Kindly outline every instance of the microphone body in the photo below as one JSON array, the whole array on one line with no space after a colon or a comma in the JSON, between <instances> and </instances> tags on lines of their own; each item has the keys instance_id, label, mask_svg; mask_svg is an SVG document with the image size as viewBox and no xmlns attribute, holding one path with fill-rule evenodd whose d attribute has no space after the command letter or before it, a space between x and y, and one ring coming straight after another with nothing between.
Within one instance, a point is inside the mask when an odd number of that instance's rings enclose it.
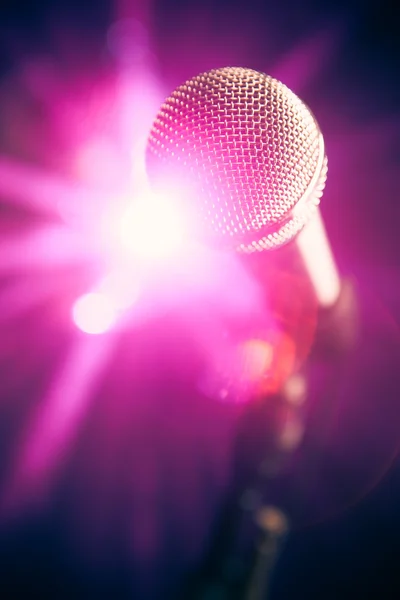
<instances>
[{"instance_id":1,"label":"microphone body","mask_svg":"<svg viewBox=\"0 0 400 600\"><path fill-rule=\"evenodd\" d=\"M326 182L327 168L323 137L314 116L305 104L282 83L264 74L241 68L223 68L203 73L178 87L163 104L153 124L147 147L147 162L150 179L156 188L170 187L174 180L184 189L196 236L206 243L241 254L260 277L268 276L274 252L286 245L292 247L276 256L278 267L295 257L296 270L306 272L319 313L314 345L318 354L331 359L343 358L352 342L357 305L352 287L347 281L342 284L332 253L318 205ZM265 402L249 403L247 434L237 439L237 462L231 495L227 499L214 540L202 568L183 595L198 600L210 597L256 600L266 597L267 581L288 525L286 516L273 506L265 505L263 496L288 456L300 443L304 427L302 406L308 390L307 372L298 371L301 360L296 362L295 370ZM248 458L245 453L253 448L256 438L262 441L260 456ZM257 423L262 429L261 435L254 435ZM286 415L286 426L279 422L282 414ZM249 496L254 500L249 504L242 501ZM268 439L273 447L263 444ZM254 550L254 538L259 542Z\"/></svg>"},{"instance_id":2,"label":"microphone body","mask_svg":"<svg viewBox=\"0 0 400 600\"><path fill-rule=\"evenodd\" d=\"M319 208L318 207L310 221L298 235L296 239L296 243L319 304L321 308L328 308L334 306L339 297L341 286L339 274L336 266L327 236Z\"/></svg>"}]
</instances>

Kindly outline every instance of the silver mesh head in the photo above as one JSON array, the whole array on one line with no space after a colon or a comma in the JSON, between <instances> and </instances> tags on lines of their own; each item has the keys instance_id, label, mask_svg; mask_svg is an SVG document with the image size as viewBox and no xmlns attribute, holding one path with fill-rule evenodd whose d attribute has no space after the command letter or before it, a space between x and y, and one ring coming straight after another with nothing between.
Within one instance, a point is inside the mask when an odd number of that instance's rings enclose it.
<instances>
[{"instance_id":1,"label":"silver mesh head","mask_svg":"<svg viewBox=\"0 0 400 600\"><path fill-rule=\"evenodd\" d=\"M222 68L201 74L177 88L163 104L153 125L148 141L147 160L150 179L164 176L180 178L191 192L188 200L192 203L206 236L221 245L247 252L275 248L290 241L305 225L318 204L325 184L327 167L322 136L315 118L303 102L282 83L264 74L245 68Z\"/></svg>"}]
</instances>

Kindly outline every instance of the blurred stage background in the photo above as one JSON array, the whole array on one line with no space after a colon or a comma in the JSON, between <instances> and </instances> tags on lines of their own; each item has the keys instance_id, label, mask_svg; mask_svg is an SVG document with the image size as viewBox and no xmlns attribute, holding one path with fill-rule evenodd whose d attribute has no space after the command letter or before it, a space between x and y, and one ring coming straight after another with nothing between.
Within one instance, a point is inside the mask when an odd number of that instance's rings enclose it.
<instances>
[{"instance_id":1,"label":"blurred stage background","mask_svg":"<svg viewBox=\"0 0 400 600\"><path fill-rule=\"evenodd\" d=\"M297 510L293 532L277 567L272 597L277 599L400 598L400 468L398 458L400 435L400 175L399 25L391 2L259 1L88 0L23 2L3 0L0 10L0 597L6 599L175 598L183 577L200 562L229 481L233 438L240 408L208 397L192 387L204 360L176 303L130 323L116 334L90 337L77 329L69 314L75 299L93 287L106 262L91 224L128 192L135 193L144 178L143 149L149 127L163 98L185 79L204 70L229 65L252 67L281 79L311 107L324 133L329 161L328 183L321 208L339 267L356 282L361 306L361 341L335 383L328 378L335 413L329 424L321 424L317 399L313 400L305 443L320 460L314 473L304 457L294 461L284 486ZM254 307L228 304L234 272L226 275L220 310L244 313ZM193 300L190 321L207 311Z\"/></svg>"}]
</instances>

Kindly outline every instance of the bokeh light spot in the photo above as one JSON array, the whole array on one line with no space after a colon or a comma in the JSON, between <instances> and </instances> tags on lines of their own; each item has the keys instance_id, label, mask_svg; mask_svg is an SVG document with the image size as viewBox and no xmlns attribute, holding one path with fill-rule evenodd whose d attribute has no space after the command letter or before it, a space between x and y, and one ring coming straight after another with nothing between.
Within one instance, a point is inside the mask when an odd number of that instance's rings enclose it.
<instances>
[{"instance_id":1,"label":"bokeh light spot","mask_svg":"<svg viewBox=\"0 0 400 600\"><path fill-rule=\"evenodd\" d=\"M274 350L271 344L263 340L254 339L246 342L241 348L241 354L242 372L246 380L254 382L262 378L271 368L274 355Z\"/></svg>"},{"instance_id":2,"label":"bokeh light spot","mask_svg":"<svg viewBox=\"0 0 400 600\"><path fill-rule=\"evenodd\" d=\"M75 303L72 310L73 318L74 322L79 329L88 334L101 334L106 332L112 328L116 321L117 315L116 310L111 299L104 294L92 292L81 296Z\"/></svg>"}]
</instances>

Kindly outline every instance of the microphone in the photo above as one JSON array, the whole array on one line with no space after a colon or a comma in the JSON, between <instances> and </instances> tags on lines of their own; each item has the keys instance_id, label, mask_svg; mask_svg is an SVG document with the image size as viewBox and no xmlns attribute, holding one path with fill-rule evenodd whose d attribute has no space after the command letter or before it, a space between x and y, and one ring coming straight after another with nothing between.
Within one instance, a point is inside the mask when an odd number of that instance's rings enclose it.
<instances>
[{"instance_id":1,"label":"microphone","mask_svg":"<svg viewBox=\"0 0 400 600\"><path fill-rule=\"evenodd\" d=\"M277 249L293 240L301 256L321 309L333 307L339 298L341 285L318 206L326 182L327 166L323 137L315 118L307 106L281 82L267 75L245 68L228 67L209 71L191 79L177 88L163 103L151 129L147 149L147 168L152 183L162 186L166 179L179 182L190 194L190 207L199 233L203 239L219 247L249 254Z\"/></svg>"},{"instance_id":2,"label":"microphone","mask_svg":"<svg viewBox=\"0 0 400 600\"><path fill-rule=\"evenodd\" d=\"M179 86L163 103L153 124L148 141L146 159L149 177L155 188L174 187L187 191L185 199L198 235L206 242L225 250L232 250L243 255L267 254L291 243L296 247L307 273L320 309L315 345L317 353L340 354L351 345L357 304L351 286L341 281L326 234L319 207L327 176L327 161L322 133L314 116L307 106L280 81L251 69L228 67L202 73ZM266 470L255 460L254 470L241 467L251 483L238 478L224 508L215 540L197 579L190 584L197 593L183 596L203 600L221 587L229 598L264 598L267 581L260 581L260 573L269 575L278 550L277 542L286 530L286 526L275 530L268 517L258 558L251 564L256 553L247 552L259 505L249 509L242 506L243 490L252 492L264 490L265 480L272 478L287 454L279 443L276 448L267 449ZM287 387L283 386L270 401L250 405L244 436L237 439L237 456L241 457L249 438L254 446L254 423L266 424L270 420L263 411L285 408L300 423L302 419L301 404L292 403ZM281 522L280 513L274 510L272 522ZM243 546L250 558L243 561ZM300 380L306 386L306 377L299 373ZM266 451L262 445L260 456ZM239 565L235 572L231 565Z\"/></svg>"}]
</instances>

